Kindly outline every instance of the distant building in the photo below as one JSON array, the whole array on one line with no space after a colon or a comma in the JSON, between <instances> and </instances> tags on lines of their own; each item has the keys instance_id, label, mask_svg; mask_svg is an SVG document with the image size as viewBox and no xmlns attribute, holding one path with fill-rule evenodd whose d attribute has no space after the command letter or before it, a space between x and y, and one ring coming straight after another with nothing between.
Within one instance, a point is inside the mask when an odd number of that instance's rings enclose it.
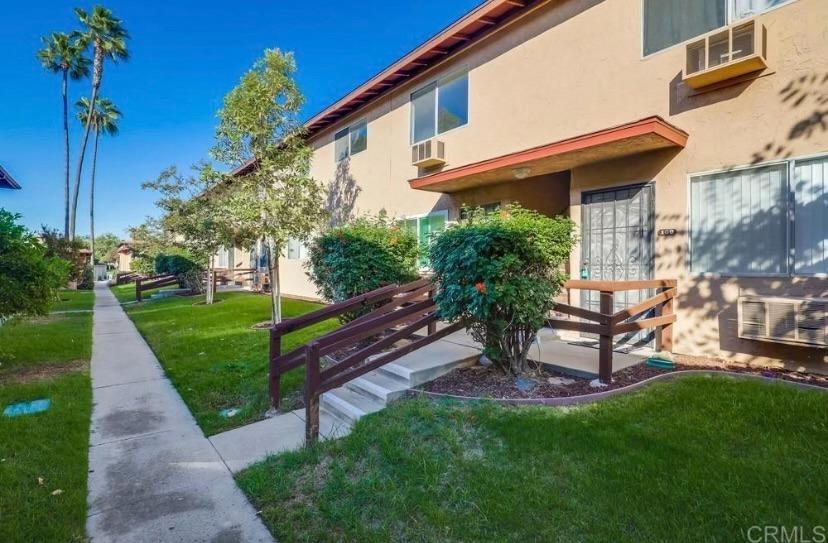
<instances>
[{"instance_id":1,"label":"distant building","mask_svg":"<svg viewBox=\"0 0 828 543\"><path fill-rule=\"evenodd\" d=\"M116 250L118 258L117 261L117 270L120 272L126 272L131 271L131 265L133 253L133 249L128 243L124 242L119 245Z\"/></svg>"},{"instance_id":2,"label":"distant building","mask_svg":"<svg viewBox=\"0 0 828 543\"><path fill-rule=\"evenodd\" d=\"M21 189L21 187L4 168L0 164L0 189Z\"/></svg>"}]
</instances>

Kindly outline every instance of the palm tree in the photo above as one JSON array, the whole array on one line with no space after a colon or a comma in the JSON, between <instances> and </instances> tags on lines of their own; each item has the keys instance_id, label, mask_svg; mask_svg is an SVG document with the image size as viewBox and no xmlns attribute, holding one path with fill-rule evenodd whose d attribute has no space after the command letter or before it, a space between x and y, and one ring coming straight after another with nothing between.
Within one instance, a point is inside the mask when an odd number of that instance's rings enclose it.
<instances>
[{"instance_id":1,"label":"palm tree","mask_svg":"<svg viewBox=\"0 0 828 543\"><path fill-rule=\"evenodd\" d=\"M93 108L88 98L84 97L76 102L77 118L82 124L91 119L91 126L95 133L93 148L92 164L90 188L90 235L92 256L90 265L94 265L95 240L94 217L94 199L97 157L98 153L99 138L101 134L114 136L118 134L118 122L122 115L116 106L108 99L99 97Z\"/></svg>"},{"instance_id":2,"label":"palm tree","mask_svg":"<svg viewBox=\"0 0 828 543\"><path fill-rule=\"evenodd\" d=\"M70 150L68 116L68 79L77 80L89 76L90 60L84 56L84 47L68 34L56 32L42 39L44 47L37 53L37 57L45 69L62 75L62 90L64 145L64 205L65 209L64 226L64 237L68 237L70 224Z\"/></svg>"},{"instance_id":3,"label":"palm tree","mask_svg":"<svg viewBox=\"0 0 828 543\"><path fill-rule=\"evenodd\" d=\"M84 124L84 134L80 151L72 200L70 223L70 237L74 237L76 221L77 204L85 154L92 125L92 116L101 84L105 60L108 59L115 63L121 60L127 60L129 56L126 43L129 36L120 19L115 18L110 10L101 6L95 6L90 14L79 7L74 10L85 30L77 34L79 43L84 46L91 46L93 50L92 85L89 110L87 118Z\"/></svg>"}]
</instances>

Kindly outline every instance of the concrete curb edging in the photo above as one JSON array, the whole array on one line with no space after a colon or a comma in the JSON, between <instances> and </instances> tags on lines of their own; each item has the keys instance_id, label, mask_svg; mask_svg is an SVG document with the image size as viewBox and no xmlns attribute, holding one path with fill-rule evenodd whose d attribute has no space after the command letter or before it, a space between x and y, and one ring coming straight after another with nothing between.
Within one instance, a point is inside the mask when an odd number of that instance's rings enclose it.
<instances>
[{"instance_id":1,"label":"concrete curb edging","mask_svg":"<svg viewBox=\"0 0 828 543\"><path fill-rule=\"evenodd\" d=\"M779 383L803 390L814 390L824 393L828 393L828 388L780 379L736 372L709 370L681 370L662 374L627 386L607 391L568 397L542 398L492 398L464 396L411 389L406 393L410 397L425 397L431 399L449 399L466 402L487 401L493 402L503 405L532 405L565 406L579 405L599 402L617 396L625 395L643 388L657 381L667 381L691 375L706 376L727 376L739 379L759 381L767 384Z\"/></svg>"}]
</instances>

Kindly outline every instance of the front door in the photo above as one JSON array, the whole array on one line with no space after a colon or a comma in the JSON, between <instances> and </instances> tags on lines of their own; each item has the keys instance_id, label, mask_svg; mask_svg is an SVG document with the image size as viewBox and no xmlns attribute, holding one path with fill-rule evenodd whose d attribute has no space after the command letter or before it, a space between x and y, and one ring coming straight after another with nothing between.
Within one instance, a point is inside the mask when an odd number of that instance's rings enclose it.
<instances>
[{"instance_id":1,"label":"front door","mask_svg":"<svg viewBox=\"0 0 828 543\"><path fill-rule=\"evenodd\" d=\"M582 198L582 267L579 274L582 279L618 281L652 279L654 269L654 188L652 184L647 184L583 193ZM653 294L647 290L615 292L615 312L642 301ZM582 291L581 298L582 307L599 312L599 293L595 291ZM623 337L619 336L614 339L621 343L648 343L653 333L640 332Z\"/></svg>"}]
</instances>

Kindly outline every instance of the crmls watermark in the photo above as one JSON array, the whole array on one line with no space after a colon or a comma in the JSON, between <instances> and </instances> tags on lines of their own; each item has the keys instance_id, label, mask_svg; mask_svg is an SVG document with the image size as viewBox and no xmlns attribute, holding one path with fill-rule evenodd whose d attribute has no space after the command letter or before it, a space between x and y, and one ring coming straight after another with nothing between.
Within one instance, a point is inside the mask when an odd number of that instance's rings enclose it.
<instances>
[{"instance_id":1,"label":"crmls watermark","mask_svg":"<svg viewBox=\"0 0 828 543\"><path fill-rule=\"evenodd\" d=\"M751 543L828 543L828 531L825 526L817 525L812 527L796 526L768 525L761 526L757 525L747 529L745 533L747 541Z\"/></svg>"}]
</instances>

